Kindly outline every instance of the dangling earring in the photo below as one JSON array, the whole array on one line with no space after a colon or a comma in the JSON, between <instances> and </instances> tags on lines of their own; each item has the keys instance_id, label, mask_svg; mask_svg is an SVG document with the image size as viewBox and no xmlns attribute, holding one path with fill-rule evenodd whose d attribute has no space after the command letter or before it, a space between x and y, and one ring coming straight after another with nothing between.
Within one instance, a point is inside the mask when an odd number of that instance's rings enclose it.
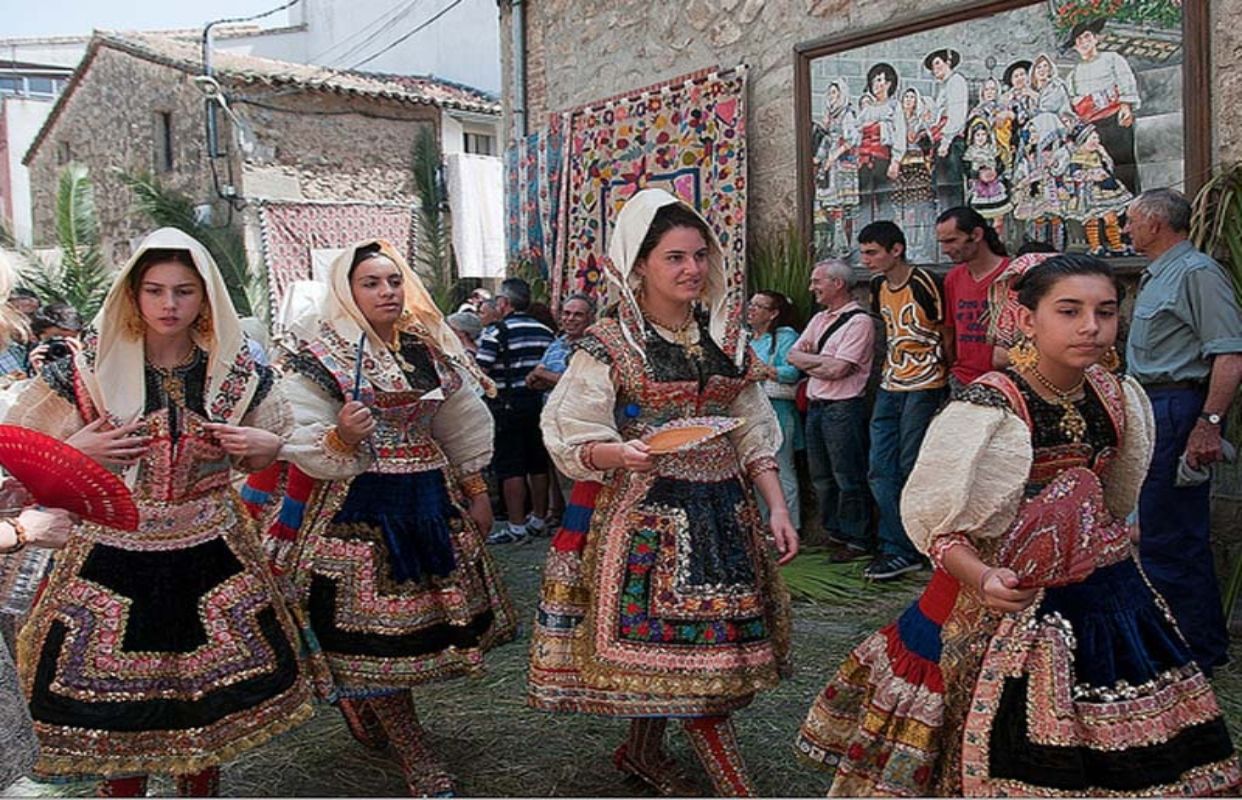
<instances>
[{"instance_id":1,"label":"dangling earring","mask_svg":"<svg viewBox=\"0 0 1242 800\"><path fill-rule=\"evenodd\" d=\"M1034 369L1039 361L1039 354L1032 340L1023 337L1018 343L1008 349L1008 356L1011 366L1017 369L1026 371Z\"/></svg>"},{"instance_id":2,"label":"dangling earring","mask_svg":"<svg viewBox=\"0 0 1242 800\"><path fill-rule=\"evenodd\" d=\"M1110 372L1116 372L1121 366L1121 360L1118 351L1114 346L1110 346L1101 357L1098 362L1100 366Z\"/></svg>"},{"instance_id":3,"label":"dangling earring","mask_svg":"<svg viewBox=\"0 0 1242 800\"><path fill-rule=\"evenodd\" d=\"M194 324L194 329L204 341L210 341L213 333L213 322L210 307L205 305L200 312Z\"/></svg>"}]
</instances>

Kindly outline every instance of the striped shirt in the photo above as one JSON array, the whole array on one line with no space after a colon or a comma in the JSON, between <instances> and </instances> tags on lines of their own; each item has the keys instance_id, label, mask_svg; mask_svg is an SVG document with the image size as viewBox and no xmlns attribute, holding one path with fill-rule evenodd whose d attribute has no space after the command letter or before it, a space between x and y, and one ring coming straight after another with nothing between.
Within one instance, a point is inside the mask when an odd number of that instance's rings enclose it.
<instances>
[{"instance_id":1,"label":"striped shirt","mask_svg":"<svg viewBox=\"0 0 1242 800\"><path fill-rule=\"evenodd\" d=\"M498 389L509 389L525 387L525 377L539 363L548 347L554 340L555 336L549 328L528 314L513 312L497 323L489 326L481 334L476 359L477 363L496 383Z\"/></svg>"}]
</instances>

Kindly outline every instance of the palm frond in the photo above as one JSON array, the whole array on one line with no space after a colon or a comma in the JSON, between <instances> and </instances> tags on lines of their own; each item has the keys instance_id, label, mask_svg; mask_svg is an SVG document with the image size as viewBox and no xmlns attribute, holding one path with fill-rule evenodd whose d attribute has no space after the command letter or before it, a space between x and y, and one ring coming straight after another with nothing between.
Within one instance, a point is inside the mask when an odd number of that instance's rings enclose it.
<instances>
[{"instance_id":1,"label":"palm frond","mask_svg":"<svg viewBox=\"0 0 1242 800\"><path fill-rule=\"evenodd\" d=\"M420 205L418 213L418 235L416 243L415 268L423 279L429 292L439 308L448 314L452 309L456 270L449 238L448 224L443 210L445 198L440 176L441 160L439 143L431 126L422 126L415 138L412 155L414 186Z\"/></svg>"},{"instance_id":2,"label":"palm frond","mask_svg":"<svg viewBox=\"0 0 1242 800\"><path fill-rule=\"evenodd\" d=\"M111 272L102 255L93 188L86 168L76 163L65 166L59 177L54 218L57 241L62 254L60 264L52 266L28 248L16 248L27 265L19 270L22 283L32 290L43 303L68 302L86 319L92 318L100 307L111 282ZM7 231L3 237L13 246L12 236Z\"/></svg>"},{"instance_id":3,"label":"palm frond","mask_svg":"<svg viewBox=\"0 0 1242 800\"><path fill-rule=\"evenodd\" d=\"M1242 305L1242 161L1219 167L1196 195L1192 204L1191 239L1198 248L1211 255L1219 257L1231 274L1236 297Z\"/></svg>"},{"instance_id":4,"label":"palm frond","mask_svg":"<svg viewBox=\"0 0 1242 800\"><path fill-rule=\"evenodd\" d=\"M548 278L535 261L528 259L523 259L510 264L507 271L510 276L526 280L530 287L532 302L548 304L550 291Z\"/></svg>"},{"instance_id":5,"label":"palm frond","mask_svg":"<svg viewBox=\"0 0 1242 800\"><path fill-rule=\"evenodd\" d=\"M856 608L865 608L888 596L900 593L909 594L912 587L925 580L928 573L914 573L899 580L880 582L870 580L863 576L865 562L829 563L826 549L816 547L803 547L795 559L779 569L793 599Z\"/></svg>"},{"instance_id":6,"label":"palm frond","mask_svg":"<svg viewBox=\"0 0 1242 800\"><path fill-rule=\"evenodd\" d=\"M783 230L769 237L757 240L752 246L748 266L748 285L751 293L762 290L777 291L789 297L797 312L799 323L806 323L813 311L813 301L808 289L813 263L808 249L794 226L790 225Z\"/></svg>"},{"instance_id":7,"label":"palm frond","mask_svg":"<svg viewBox=\"0 0 1242 800\"><path fill-rule=\"evenodd\" d=\"M240 316L256 314L266 320L268 306L265 285L251 272L243 238L234 227L214 227L201 222L195 212L195 204L190 197L161 185L154 177L144 173L119 173L120 181L133 192L137 210L159 227L172 227L184 232L201 242L214 259L228 289L231 301Z\"/></svg>"}]
</instances>

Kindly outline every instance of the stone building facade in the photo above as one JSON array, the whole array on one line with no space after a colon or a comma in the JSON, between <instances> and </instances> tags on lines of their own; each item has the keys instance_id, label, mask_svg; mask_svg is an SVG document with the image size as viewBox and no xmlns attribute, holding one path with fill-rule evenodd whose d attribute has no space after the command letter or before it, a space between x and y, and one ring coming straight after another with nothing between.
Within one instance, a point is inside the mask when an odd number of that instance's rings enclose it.
<instances>
[{"instance_id":1,"label":"stone building facade","mask_svg":"<svg viewBox=\"0 0 1242 800\"><path fill-rule=\"evenodd\" d=\"M105 255L120 264L137 236L150 228L150 222L134 211L132 194L121 182L119 173L147 173L211 211L217 225L228 217L228 203L220 196L231 194L243 200L374 201L414 204L412 146L419 128L431 124L438 135L498 118L500 108L493 98L465 87L397 76L372 76L221 53L215 72L228 100L229 113L217 113L220 158L208 157L203 91L195 81L202 69L195 43L133 34L96 36L72 82L25 156L30 169L36 246L55 244L54 215L59 170L71 161L87 166L93 183Z\"/></svg>"},{"instance_id":2,"label":"stone building facade","mask_svg":"<svg viewBox=\"0 0 1242 800\"><path fill-rule=\"evenodd\" d=\"M797 214L797 145L795 131L795 47L801 43L893 21L911 13L911 4L897 0L688 0L662 3L627 0L525 0L521 5L524 12L526 105L529 131L545 126L548 114L713 66L751 65L749 99L749 228L760 235L781 228ZM1214 162L1242 159L1242 33L1236 23L1242 16L1242 0L1210 1L1211 65L1210 74ZM501 3L503 97L507 115L513 110L513 12L509 3ZM917 14L963 6L961 0L929 0L918 5Z\"/></svg>"}]
</instances>

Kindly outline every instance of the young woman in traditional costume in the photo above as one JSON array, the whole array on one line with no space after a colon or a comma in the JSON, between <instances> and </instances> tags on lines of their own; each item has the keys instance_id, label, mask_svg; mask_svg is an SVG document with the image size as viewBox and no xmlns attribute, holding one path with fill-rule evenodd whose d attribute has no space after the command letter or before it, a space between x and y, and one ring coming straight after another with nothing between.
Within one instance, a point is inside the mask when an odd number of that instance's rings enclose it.
<instances>
[{"instance_id":1,"label":"young woman in traditional costume","mask_svg":"<svg viewBox=\"0 0 1242 800\"><path fill-rule=\"evenodd\" d=\"M42 750L35 772L48 776L103 775L107 795L142 795L150 772L173 773L179 793L200 797L218 791L218 765L309 718L311 695L298 664L298 635L270 577L255 533L231 484L231 467L256 470L273 461L291 421L289 407L272 372L253 363L222 279L209 254L197 241L171 228L148 235L117 278L79 354L50 364L16 396L5 420L63 438L106 465L122 467L139 511L139 529L133 533L84 522L57 559L44 591L18 641L20 674Z\"/></svg>"},{"instance_id":2,"label":"young woman in traditional costume","mask_svg":"<svg viewBox=\"0 0 1242 800\"><path fill-rule=\"evenodd\" d=\"M418 278L391 244L371 239L348 249L332 264L329 292L319 311L293 324L285 366L297 426L281 456L317 482L304 503L287 503L281 521L300 531L287 567L330 670L338 696L346 700L353 730L386 740L395 748L412 795L450 794L452 777L425 744L409 688L482 670L484 652L515 634L514 614L483 540L493 521L487 487L480 473L492 457L493 424L488 410L473 388L479 376Z\"/></svg>"},{"instance_id":3,"label":"young woman in traditional costume","mask_svg":"<svg viewBox=\"0 0 1242 800\"><path fill-rule=\"evenodd\" d=\"M1096 362L1107 361L1117 332L1117 292L1110 269L1094 257L1066 255L1033 266L1014 286L1020 306L1015 317L1025 341L1011 351L1011 370L982 375L934 420L902 499L903 518L912 539L938 567L922 597L898 619L856 648L816 700L800 733L801 754L836 769L831 795L966 796L1197 795L1233 793L1239 782L1238 762L1210 685L1194 662L1163 600L1147 583L1133 554L1131 517L1153 448L1153 420L1144 392L1132 379L1116 377Z\"/></svg>"},{"instance_id":4,"label":"young woman in traditional costume","mask_svg":"<svg viewBox=\"0 0 1242 800\"><path fill-rule=\"evenodd\" d=\"M757 691L775 686L789 668L789 599L768 549L773 545L786 561L796 554L797 540L780 487L774 455L781 442L778 422L760 386L766 372L749 351L740 319L728 317L722 247L701 216L667 192L650 188L632 196L618 216L612 236L608 274L621 298L617 315L600 321L587 332L542 413L543 434L557 467L579 482L561 532L551 544L533 643L528 699L535 708L631 718L629 739L615 752L615 764L667 795L693 791L661 744L668 718L679 718L717 792L728 795L755 794L737 748L730 712L748 705ZM680 452L655 456L642 437L680 421L718 427L720 434ZM752 483L772 510L768 537L751 494Z\"/></svg>"}]
</instances>

